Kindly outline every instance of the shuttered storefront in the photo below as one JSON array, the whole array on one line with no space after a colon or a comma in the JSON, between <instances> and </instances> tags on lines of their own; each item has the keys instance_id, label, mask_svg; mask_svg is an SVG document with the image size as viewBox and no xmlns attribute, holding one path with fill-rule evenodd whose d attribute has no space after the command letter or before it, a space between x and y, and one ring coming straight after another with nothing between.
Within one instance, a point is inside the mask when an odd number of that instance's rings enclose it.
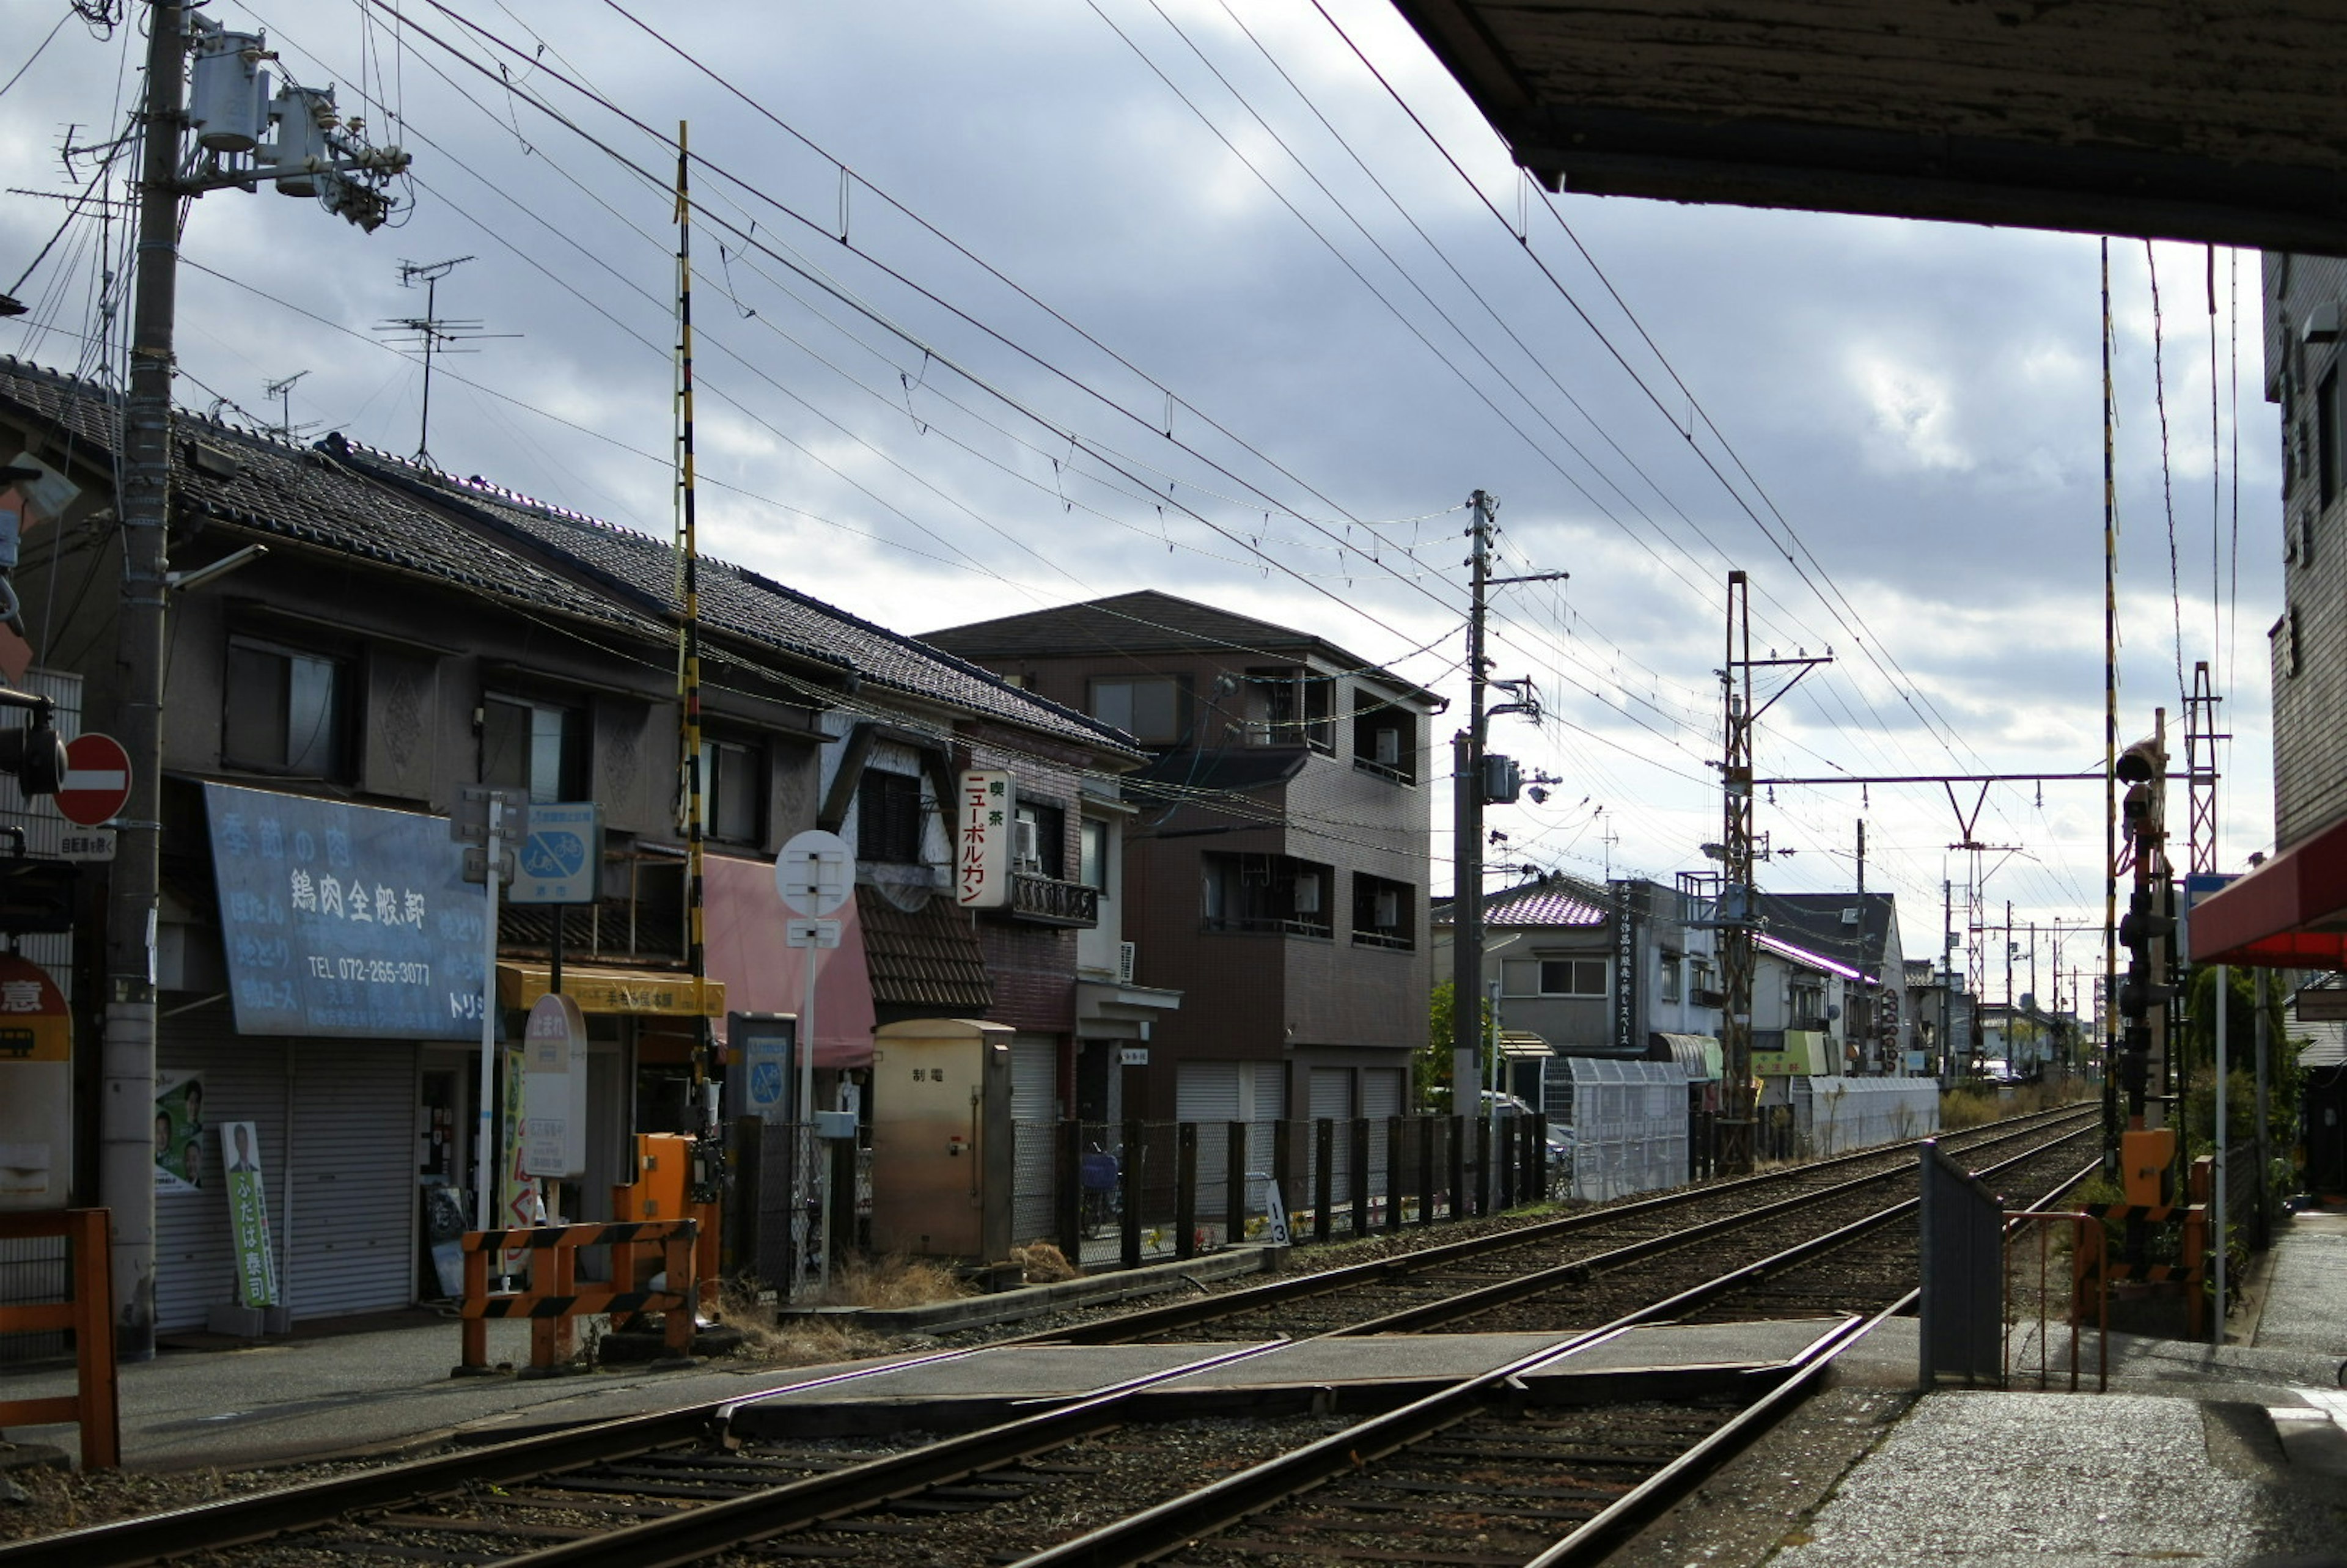
<instances>
[{"instance_id":1,"label":"shuttered storefront","mask_svg":"<svg viewBox=\"0 0 2347 1568\"><path fill-rule=\"evenodd\" d=\"M1013 1243L1019 1245L1054 1235L1054 1124L1058 1115L1059 1036L1020 1032L1011 1039L1011 1112L1014 1151Z\"/></svg>"},{"instance_id":2,"label":"shuttered storefront","mask_svg":"<svg viewBox=\"0 0 2347 1568\"><path fill-rule=\"evenodd\" d=\"M1361 1092L1363 1115L1370 1121L1369 1154L1372 1193L1381 1194L1388 1191L1389 1119L1401 1114L1403 1070L1396 1068L1369 1068L1362 1070Z\"/></svg>"},{"instance_id":3,"label":"shuttered storefront","mask_svg":"<svg viewBox=\"0 0 2347 1568\"><path fill-rule=\"evenodd\" d=\"M1350 1138L1348 1123L1353 1114L1352 1091L1353 1070L1349 1068L1312 1067L1308 1073L1308 1116L1312 1121L1333 1120L1340 1123L1336 1129L1332 1145L1332 1200L1339 1204L1349 1201L1351 1190L1348 1181L1350 1159ZM1312 1137L1317 1150L1317 1128Z\"/></svg>"},{"instance_id":4,"label":"shuttered storefront","mask_svg":"<svg viewBox=\"0 0 2347 1568\"><path fill-rule=\"evenodd\" d=\"M258 1131L282 1300L300 1319L399 1307L414 1300L416 1268L415 1149L417 1051L413 1043L357 1040L313 1041L237 1037L225 1003L163 1024L159 1047L159 1071L202 1075L204 1181L196 1190L156 1194L158 1328L167 1331L203 1327L211 1308L233 1300L234 1259L216 1131L224 1122L251 1121ZM289 1215L286 1199L289 1173L294 1200Z\"/></svg>"}]
</instances>

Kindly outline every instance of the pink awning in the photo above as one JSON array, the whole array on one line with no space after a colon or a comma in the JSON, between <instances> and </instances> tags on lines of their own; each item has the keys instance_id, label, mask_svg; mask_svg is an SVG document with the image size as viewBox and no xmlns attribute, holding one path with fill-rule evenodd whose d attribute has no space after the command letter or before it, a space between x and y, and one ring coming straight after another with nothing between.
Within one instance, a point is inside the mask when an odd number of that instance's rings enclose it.
<instances>
[{"instance_id":1,"label":"pink awning","mask_svg":"<svg viewBox=\"0 0 2347 1568\"><path fill-rule=\"evenodd\" d=\"M725 982L730 1011L802 1014L805 954L785 944L785 913L776 890L772 862L710 856L703 866L708 974ZM839 948L817 952L815 1064L826 1069L862 1068L872 1064L875 1016L861 929L853 898L836 916L845 925ZM722 1039L724 1020L712 1020Z\"/></svg>"}]
</instances>

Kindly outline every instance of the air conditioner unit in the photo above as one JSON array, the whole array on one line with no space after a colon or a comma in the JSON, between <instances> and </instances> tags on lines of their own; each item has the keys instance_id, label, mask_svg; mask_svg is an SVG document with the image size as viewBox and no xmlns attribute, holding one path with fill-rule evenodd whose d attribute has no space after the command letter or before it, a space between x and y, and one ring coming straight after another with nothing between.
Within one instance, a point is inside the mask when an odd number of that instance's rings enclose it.
<instances>
[{"instance_id":1,"label":"air conditioner unit","mask_svg":"<svg viewBox=\"0 0 2347 1568\"><path fill-rule=\"evenodd\" d=\"M1136 944L1131 941L1123 941L1119 943L1118 957L1118 979L1120 984L1130 985L1133 983L1136 970Z\"/></svg>"},{"instance_id":2,"label":"air conditioner unit","mask_svg":"<svg viewBox=\"0 0 2347 1568\"><path fill-rule=\"evenodd\" d=\"M1398 766L1400 760L1400 733L1396 728L1385 727L1374 731L1374 759L1378 764L1386 766Z\"/></svg>"},{"instance_id":3,"label":"air conditioner unit","mask_svg":"<svg viewBox=\"0 0 2347 1568\"><path fill-rule=\"evenodd\" d=\"M1373 924L1376 928L1385 930L1395 928L1400 924L1400 901L1399 892L1389 888L1378 890L1374 897Z\"/></svg>"},{"instance_id":4,"label":"air conditioner unit","mask_svg":"<svg viewBox=\"0 0 2347 1568\"><path fill-rule=\"evenodd\" d=\"M1840 912L1840 923L1844 926L1855 926L1860 923L1860 912L1857 907L1845 907Z\"/></svg>"},{"instance_id":5,"label":"air conditioner unit","mask_svg":"<svg viewBox=\"0 0 2347 1568\"><path fill-rule=\"evenodd\" d=\"M1032 819L1016 819L1013 846L1014 858L1020 868L1031 871L1040 865L1038 825Z\"/></svg>"},{"instance_id":6,"label":"air conditioner unit","mask_svg":"<svg viewBox=\"0 0 2347 1568\"><path fill-rule=\"evenodd\" d=\"M1298 875L1293 885L1293 907L1296 913L1307 915L1319 913L1321 907L1321 893L1320 879L1317 872Z\"/></svg>"}]
</instances>

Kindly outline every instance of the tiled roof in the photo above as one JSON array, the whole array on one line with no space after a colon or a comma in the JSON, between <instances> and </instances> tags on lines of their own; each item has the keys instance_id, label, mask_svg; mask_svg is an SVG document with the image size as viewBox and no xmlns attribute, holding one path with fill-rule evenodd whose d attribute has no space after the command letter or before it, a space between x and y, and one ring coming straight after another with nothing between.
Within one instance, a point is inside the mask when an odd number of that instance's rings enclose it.
<instances>
[{"instance_id":1,"label":"tiled roof","mask_svg":"<svg viewBox=\"0 0 2347 1568\"><path fill-rule=\"evenodd\" d=\"M936 1008L971 1017L985 1017L993 1001L989 975L976 935L967 913L942 897L931 897L917 912L907 912L875 887L858 887L856 900L874 1002L878 1007Z\"/></svg>"},{"instance_id":2,"label":"tiled roof","mask_svg":"<svg viewBox=\"0 0 2347 1568\"><path fill-rule=\"evenodd\" d=\"M1808 949L1838 957L1846 962L1881 962L1893 917L1895 900L1889 892L1763 893L1759 897L1759 911L1768 930ZM1843 910L1859 909L1860 918L1847 926L1841 922Z\"/></svg>"},{"instance_id":3,"label":"tiled roof","mask_svg":"<svg viewBox=\"0 0 2347 1568\"><path fill-rule=\"evenodd\" d=\"M584 618L649 635L661 635L654 623L485 540L462 524L343 469L314 451L182 411L175 416L171 450L177 523L210 518L277 538L428 577L494 600ZM118 410L101 388L11 359L0 358L0 399L97 454L113 452ZM226 457L225 463L208 460L207 451Z\"/></svg>"},{"instance_id":4,"label":"tiled roof","mask_svg":"<svg viewBox=\"0 0 2347 1568\"><path fill-rule=\"evenodd\" d=\"M1486 902L1482 918L1486 927L1594 927L1607 925L1611 912L1565 891L1536 885L1512 893L1495 896Z\"/></svg>"},{"instance_id":5,"label":"tiled roof","mask_svg":"<svg viewBox=\"0 0 2347 1568\"><path fill-rule=\"evenodd\" d=\"M1105 751L1138 754L1130 737L1087 716L1015 687L962 658L869 622L750 569L704 555L701 563L697 597L704 623L711 629L832 666L852 670L864 681ZM477 477L462 479L379 452L350 446L350 461L399 485L425 490L558 553L570 557L664 616L682 610L675 590L676 557L670 543L581 513L541 503Z\"/></svg>"},{"instance_id":6,"label":"tiled roof","mask_svg":"<svg viewBox=\"0 0 2347 1568\"><path fill-rule=\"evenodd\" d=\"M1178 651L1292 657L1316 651L1341 667L1378 675L1428 702L1439 701L1428 692L1314 635L1156 590L1138 591L923 633L926 641L977 660L1018 656L1083 656L1109 652L1140 654Z\"/></svg>"}]
</instances>

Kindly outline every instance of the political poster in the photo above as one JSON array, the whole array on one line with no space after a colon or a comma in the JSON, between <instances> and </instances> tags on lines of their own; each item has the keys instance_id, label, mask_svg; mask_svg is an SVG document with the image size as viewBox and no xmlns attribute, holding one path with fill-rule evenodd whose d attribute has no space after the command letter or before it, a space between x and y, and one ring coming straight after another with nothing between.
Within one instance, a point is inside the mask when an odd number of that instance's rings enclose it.
<instances>
[{"instance_id":1,"label":"political poster","mask_svg":"<svg viewBox=\"0 0 2347 1568\"><path fill-rule=\"evenodd\" d=\"M203 1075L200 1072L157 1071L154 1120L156 1192L160 1194L193 1193L204 1186Z\"/></svg>"},{"instance_id":2,"label":"political poster","mask_svg":"<svg viewBox=\"0 0 2347 1568\"><path fill-rule=\"evenodd\" d=\"M220 1123L221 1163L224 1173L234 1251L239 1304L250 1309L278 1305L278 1286L257 1128L251 1121Z\"/></svg>"}]
</instances>

